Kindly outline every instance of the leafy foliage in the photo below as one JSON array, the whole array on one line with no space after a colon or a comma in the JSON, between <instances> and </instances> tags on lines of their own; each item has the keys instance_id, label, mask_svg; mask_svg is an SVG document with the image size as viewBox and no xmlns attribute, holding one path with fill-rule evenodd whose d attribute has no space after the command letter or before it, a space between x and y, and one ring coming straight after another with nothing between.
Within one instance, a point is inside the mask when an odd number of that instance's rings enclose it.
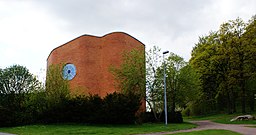
<instances>
[{"instance_id":1,"label":"leafy foliage","mask_svg":"<svg viewBox=\"0 0 256 135\"><path fill-rule=\"evenodd\" d=\"M29 72L27 68L19 65L13 65L13 66L0 70L0 126L8 126L17 125L21 123L26 123L23 121L25 121L30 118L29 117L25 112L27 109L27 102L26 102L31 93L38 91L42 89L42 86L40 82L30 73Z\"/></svg>"},{"instance_id":2,"label":"leafy foliage","mask_svg":"<svg viewBox=\"0 0 256 135\"><path fill-rule=\"evenodd\" d=\"M46 123L73 122L78 123L101 124L134 124L137 119L135 114L138 110L140 106L140 97L136 95L127 95L119 93L112 93L103 98L103 99L97 95L93 95L85 96L82 95L74 97L61 102L63 103L48 109L44 112L40 122Z\"/></svg>"},{"instance_id":3,"label":"leafy foliage","mask_svg":"<svg viewBox=\"0 0 256 135\"><path fill-rule=\"evenodd\" d=\"M199 86L199 78L197 74L193 68L186 62L185 62L183 58L171 52L169 56L166 60L166 73L167 77L166 78L167 90L167 94L168 100L167 98L168 106L168 110L170 113L170 118L172 122L182 121L182 119L181 115L179 111L182 111L182 109L187 107L189 103L194 101L199 95L198 96Z\"/></svg>"},{"instance_id":4,"label":"leafy foliage","mask_svg":"<svg viewBox=\"0 0 256 135\"><path fill-rule=\"evenodd\" d=\"M200 84L198 75L192 67L179 56L171 52L168 57L165 59L166 73L167 95L167 99L168 111L170 114L170 122L182 122L182 117L179 111L187 107L189 103L194 101L198 95L199 87L199 83ZM161 49L154 47L147 52L147 102L154 117L158 121L163 118L163 94L164 96L163 89L163 72L164 64L161 59L163 58L159 54ZM147 117L151 119L151 114L147 113Z\"/></svg>"},{"instance_id":5,"label":"leafy foliage","mask_svg":"<svg viewBox=\"0 0 256 135\"><path fill-rule=\"evenodd\" d=\"M256 92L249 84L255 80L255 70L254 70L256 62L255 57L256 52L255 39L255 16L249 23L245 23L239 18L230 21L221 25L219 30L215 32L210 32L210 34L199 38L199 41L193 49L192 53L192 57L190 61L191 65L195 68L200 75L201 85L201 96L196 103L200 103L207 102L211 104L204 104L209 107L210 106L209 110L218 110L220 111L227 108L228 113L233 113L237 111L237 105L241 105L241 112L246 113L246 104L248 104L248 98L250 102L251 110L253 111L254 102L252 94ZM238 98L240 100L240 104L237 103Z\"/></svg>"},{"instance_id":6,"label":"leafy foliage","mask_svg":"<svg viewBox=\"0 0 256 135\"><path fill-rule=\"evenodd\" d=\"M125 94L118 93L114 92L115 93L109 94L103 99L103 102L104 116L104 120L106 123L113 124L132 124L136 122L136 114L140 107L141 103L139 95L133 93Z\"/></svg>"},{"instance_id":7,"label":"leafy foliage","mask_svg":"<svg viewBox=\"0 0 256 135\"><path fill-rule=\"evenodd\" d=\"M29 73L28 69L22 66L18 65L13 65L13 66L0 70L0 93L3 94L9 94L13 93L18 94L31 92L34 90L35 90L42 86L41 85L37 78L30 73Z\"/></svg>"},{"instance_id":8,"label":"leafy foliage","mask_svg":"<svg viewBox=\"0 0 256 135\"><path fill-rule=\"evenodd\" d=\"M62 66L56 65L49 67L47 73L46 90L40 85L37 87L30 87L37 89L33 89L24 91L12 91L9 93L0 93L0 126L10 126L27 124L36 123L58 123L67 122L86 123L97 124L101 123L106 124L134 124L137 119L135 114L136 114L140 106L141 102L141 98L138 94L128 93L124 94L118 93L109 94L103 99L97 95L93 95L85 96L84 95L72 96L70 94L69 85L68 81L64 80L61 76L61 72ZM21 73L31 74L26 70L24 70L28 72L22 72L16 75L18 76L26 76ZM14 75L18 72L14 72L11 76L13 78L19 78ZM1 70L1 75L5 74L3 71L10 71L6 70ZM17 84L21 81L15 82L11 81L11 83ZM8 84L4 84L7 86L12 86ZM0 84L1 88L4 86ZM9 70L12 71L16 71L14 70ZM15 66L12 68L16 68Z\"/></svg>"},{"instance_id":9,"label":"leafy foliage","mask_svg":"<svg viewBox=\"0 0 256 135\"><path fill-rule=\"evenodd\" d=\"M131 93L129 92L135 93L139 95L143 98L145 98L145 83L146 85L145 78L145 55L143 50L139 50L135 49L129 52L124 52L122 57L123 61L120 67L111 67L110 70L113 74L116 79L117 85L117 86L122 92L123 93Z\"/></svg>"},{"instance_id":10,"label":"leafy foliage","mask_svg":"<svg viewBox=\"0 0 256 135\"><path fill-rule=\"evenodd\" d=\"M160 66L162 62L162 58L160 54L161 50L161 49L156 46L154 46L154 47L146 52L146 100L150 110L153 114L155 121L160 121L160 118L162 114L163 108L163 88L162 86L163 82L162 78L162 74L159 74L159 66ZM151 114L149 113L148 113L149 115Z\"/></svg>"},{"instance_id":11,"label":"leafy foliage","mask_svg":"<svg viewBox=\"0 0 256 135\"><path fill-rule=\"evenodd\" d=\"M62 65L50 65L52 66L48 67L47 73L46 86L46 96L49 106L56 104L58 104L63 99L65 99L69 98L70 92L70 90L68 80L63 79L61 74L62 72Z\"/></svg>"}]
</instances>

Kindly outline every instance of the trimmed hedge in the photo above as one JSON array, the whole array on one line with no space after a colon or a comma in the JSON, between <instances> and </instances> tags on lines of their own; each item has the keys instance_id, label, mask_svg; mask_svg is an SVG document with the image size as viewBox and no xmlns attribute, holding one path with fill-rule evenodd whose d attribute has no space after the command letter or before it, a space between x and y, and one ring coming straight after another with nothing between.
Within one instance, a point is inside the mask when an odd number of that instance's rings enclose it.
<instances>
[{"instance_id":1,"label":"trimmed hedge","mask_svg":"<svg viewBox=\"0 0 256 135\"><path fill-rule=\"evenodd\" d=\"M13 126L29 124L40 123L59 123L72 122L77 123L100 124L134 124L137 119L135 115L140 107L141 103L140 97L134 94L123 94L114 92L116 93L109 94L105 97L103 99L97 95L93 95L85 96L82 95L70 98L63 98L53 105L49 105L47 102L47 98L42 98L42 96L46 94L42 93L36 93L40 95L33 94L33 100L30 98L24 98L24 100L17 101L6 104L0 104L0 126ZM3 97L10 97L13 95L0 95Z\"/></svg>"},{"instance_id":2,"label":"trimmed hedge","mask_svg":"<svg viewBox=\"0 0 256 135\"><path fill-rule=\"evenodd\" d=\"M59 105L47 110L42 114L41 118L41 122L47 123L66 122L86 123L95 124L134 124L136 120L135 114L138 110L140 106L140 100L139 96L132 94L125 95L120 93L116 93L108 94L105 98L101 99L98 95L82 96L78 96L62 102Z\"/></svg>"}]
</instances>

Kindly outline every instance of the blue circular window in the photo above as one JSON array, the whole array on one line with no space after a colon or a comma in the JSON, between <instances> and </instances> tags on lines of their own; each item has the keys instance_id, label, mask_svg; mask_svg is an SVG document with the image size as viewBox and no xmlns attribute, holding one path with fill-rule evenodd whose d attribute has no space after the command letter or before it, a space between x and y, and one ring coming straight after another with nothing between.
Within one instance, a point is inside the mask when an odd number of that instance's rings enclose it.
<instances>
[{"instance_id":1,"label":"blue circular window","mask_svg":"<svg viewBox=\"0 0 256 135\"><path fill-rule=\"evenodd\" d=\"M63 68L63 69L62 73L63 71L62 75L63 79L67 80L71 80L75 77L76 73L76 68L74 64L66 64Z\"/></svg>"}]
</instances>

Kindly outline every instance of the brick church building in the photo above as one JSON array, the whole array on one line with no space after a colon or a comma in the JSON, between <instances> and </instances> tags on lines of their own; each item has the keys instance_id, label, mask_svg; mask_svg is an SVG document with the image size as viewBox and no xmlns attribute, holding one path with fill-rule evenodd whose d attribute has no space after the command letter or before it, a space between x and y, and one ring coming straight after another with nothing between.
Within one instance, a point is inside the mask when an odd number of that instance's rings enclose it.
<instances>
[{"instance_id":1,"label":"brick church building","mask_svg":"<svg viewBox=\"0 0 256 135\"><path fill-rule=\"evenodd\" d=\"M77 91L83 94L97 94L102 97L106 96L108 93L112 93L116 91L115 82L113 74L109 70L110 66L118 67L122 62L122 55L124 51L130 51L134 49L139 49L145 51L145 45L141 42L135 38L125 33L121 32L114 32L100 37L88 35L83 35L72 40L52 50L48 57L47 62L48 67L53 64L64 64L62 71L63 78L69 80L70 85L71 89L71 93Z\"/></svg>"}]
</instances>

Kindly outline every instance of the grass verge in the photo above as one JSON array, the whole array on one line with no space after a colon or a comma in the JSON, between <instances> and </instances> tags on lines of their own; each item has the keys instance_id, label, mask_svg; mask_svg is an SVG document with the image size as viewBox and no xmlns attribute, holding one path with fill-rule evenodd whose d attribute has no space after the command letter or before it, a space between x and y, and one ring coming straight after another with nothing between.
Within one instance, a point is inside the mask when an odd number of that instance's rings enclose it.
<instances>
[{"instance_id":1,"label":"grass verge","mask_svg":"<svg viewBox=\"0 0 256 135\"><path fill-rule=\"evenodd\" d=\"M201 116L185 117L184 118L185 121L203 120L208 120L219 123L228 124L256 124L256 120L240 121L235 121L231 122L230 120L235 117L240 115L244 115L242 114L217 114L215 115ZM254 113L250 115L256 116L256 113Z\"/></svg>"},{"instance_id":2,"label":"grass verge","mask_svg":"<svg viewBox=\"0 0 256 135\"><path fill-rule=\"evenodd\" d=\"M241 135L241 134L234 132L226 130L203 130L201 131L196 131L184 133L180 133L172 134L173 135L225 135L223 134L228 135Z\"/></svg>"},{"instance_id":3,"label":"grass verge","mask_svg":"<svg viewBox=\"0 0 256 135\"><path fill-rule=\"evenodd\" d=\"M0 128L0 132L10 133L22 135L53 135L51 134L58 135L64 135L69 134L84 135L88 134L101 135L127 135L132 134L149 133L156 132L173 131L177 130L188 129L196 127L196 125L188 123L176 124L168 124L168 126L164 126L166 125L162 124L152 124L132 125L95 125L75 124L62 124L42 125L34 125L15 127L4 128Z\"/></svg>"}]
</instances>

